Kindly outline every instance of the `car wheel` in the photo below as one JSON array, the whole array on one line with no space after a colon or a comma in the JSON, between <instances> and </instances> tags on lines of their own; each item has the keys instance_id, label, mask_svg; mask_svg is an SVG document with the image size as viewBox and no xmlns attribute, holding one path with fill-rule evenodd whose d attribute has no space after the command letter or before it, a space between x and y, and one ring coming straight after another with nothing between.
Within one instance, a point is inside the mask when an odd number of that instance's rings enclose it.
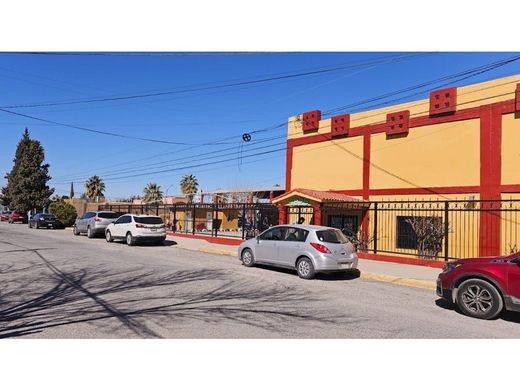
<instances>
[{"instance_id":1,"label":"car wheel","mask_svg":"<svg viewBox=\"0 0 520 390\"><path fill-rule=\"evenodd\" d=\"M247 267L250 267L254 265L254 256L251 250L250 249L246 249L242 252L241 256L241 260L243 265Z\"/></svg>"},{"instance_id":2,"label":"car wheel","mask_svg":"<svg viewBox=\"0 0 520 390\"><path fill-rule=\"evenodd\" d=\"M310 279L314 278L315 274L314 266L313 266L312 262L309 258L303 257L297 262L296 269L299 277L305 279Z\"/></svg>"},{"instance_id":3,"label":"car wheel","mask_svg":"<svg viewBox=\"0 0 520 390\"><path fill-rule=\"evenodd\" d=\"M107 230L105 234L106 241L110 243L111 242L113 242L113 238L111 234L110 230Z\"/></svg>"},{"instance_id":4,"label":"car wheel","mask_svg":"<svg viewBox=\"0 0 520 390\"><path fill-rule=\"evenodd\" d=\"M94 235L90 226L88 226L87 229L87 237L91 239L92 238L94 238Z\"/></svg>"},{"instance_id":5,"label":"car wheel","mask_svg":"<svg viewBox=\"0 0 520 390\"><path fill-rule=\"evenodd\" d=\"M126 242L128 246L134 246L135 244L135 240L130 232L128 232L126 236Z\"/></svg>"},{"instance_id":6,"label":"car wheel","mask_svg":"<svg viewBox=\"0 0 520 390\"><path fill-rule=\"evenodd\" d=\"M76 236L80 235L80 234L76 226L74 226L73 229L73 234Z\"/></svg>"},{"instance_id":7,"label":"car wheel","mask_svg":"<svg viewBox=\"0 0 520 390\"><path fill-rule=\"evenodd\" d=\"M475 318L484 319L492 319L499 315L503 308L503 300L498 290L490 283L481 279L470 279L465 281L458 287L456 301L457 305L462 312L467 315Z\"/></svg>"}]
</instances>

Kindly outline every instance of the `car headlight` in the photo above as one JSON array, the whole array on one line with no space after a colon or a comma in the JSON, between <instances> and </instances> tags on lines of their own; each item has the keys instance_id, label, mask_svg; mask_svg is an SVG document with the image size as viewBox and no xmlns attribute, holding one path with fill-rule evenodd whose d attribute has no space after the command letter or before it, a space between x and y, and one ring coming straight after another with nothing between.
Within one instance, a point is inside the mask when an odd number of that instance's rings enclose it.
<instances>
[{"instance_id":1,"label":"car headlight","mask_svg":"<svg viewBox=\"0 0 520 390\"><path fill-rule=\"evenodd\" d=\"M443 268L443 271L446 272L450 271L456 268L462 264L460 261L450 261L446 263Z\"/></svg>"}]
</instances>

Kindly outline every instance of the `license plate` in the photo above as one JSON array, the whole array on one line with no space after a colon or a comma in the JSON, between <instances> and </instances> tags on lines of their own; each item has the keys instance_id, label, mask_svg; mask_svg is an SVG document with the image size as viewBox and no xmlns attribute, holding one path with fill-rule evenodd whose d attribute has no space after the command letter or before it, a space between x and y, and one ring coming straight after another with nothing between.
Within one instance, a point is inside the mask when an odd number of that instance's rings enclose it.
<instances>
[{"instance_id":1,"label":"license plate","mask_svg":"<svg viewBox=\"0 0 520 390\"><path fill-rule=\"evenodd\" d=\"M48 226L51 227L54 225L52 223L48 223Z\"/></svg>"},{"instance_id":2,"label":"license plate","mask_svg":"<svg viewBox=\"0 0 520 390\"><path fill-rule=\"evenodd\" d=\"M156 230L158 229L154 228L149 229L153 232L158 231Z\"/></svg>"}]
</instances>

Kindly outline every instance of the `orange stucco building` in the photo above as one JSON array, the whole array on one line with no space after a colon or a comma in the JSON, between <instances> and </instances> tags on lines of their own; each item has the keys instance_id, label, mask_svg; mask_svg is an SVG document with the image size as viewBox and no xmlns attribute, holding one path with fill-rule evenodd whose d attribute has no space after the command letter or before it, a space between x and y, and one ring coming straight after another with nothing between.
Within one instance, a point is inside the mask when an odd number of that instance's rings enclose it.
<instances>
[{"instance_id":1,"label":"orange stucco building","mask_svg":"<svg viewBox=\"0 0 520 390\"><path fill-rule=\"evenodd\" d=\"M520 197L520 74L463 87L454 86L431 92L428 99L352 114L346 113L323 119L319 109L289 118L287 138L286 196L274 201L280 205L290 205L291 190L308 189L348 195L364 201L451 200L500 200ZM509 243L503 242L505 235L500 233L501 223L499 218L488 218L482 213L474 223L475 246L470 255L499 253ZM365 229L372 230L370 214L360 215ZM318 220L314 218L315 223L328 224L321 211ZM320 211L316 203L310 200L309 205Z\"/></svg>"}]
</instances>

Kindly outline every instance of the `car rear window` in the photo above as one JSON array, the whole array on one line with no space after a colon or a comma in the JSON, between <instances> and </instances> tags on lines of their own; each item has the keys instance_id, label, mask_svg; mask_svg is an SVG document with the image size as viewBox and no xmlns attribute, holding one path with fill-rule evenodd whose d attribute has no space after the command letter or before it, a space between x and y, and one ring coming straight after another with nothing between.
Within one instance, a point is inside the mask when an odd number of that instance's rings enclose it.
<instances>
[{"instance_id":1,"label":"car rear window","mask_svg":"<svg viewBox=\"0 0 520 390\"><path fill-rule=\"evenodd\" d=\"M134 219L136 223L147 224L163 224L163 220L159 217L155 217L151 216L149 217L134 217Z\"/></svg>"},{"instance_id":2,"label":"car rear window","mask_svg":"<svg viewBox=\"0 0 520 390\"><path fill-rule=\"evenodd\" d=\"M318 236L319 241L329 243L343 244L348 242L347 238L344 235L341 231L333 229L328 229L330 230L321 230L316 232L317 238Z\"/></svg>"},{"instance_id":3,"label":"car rear window","mask_svg":"<svg viewBox=\"0 0 520 390\"><path fill-rule=\"evenodd\" d=\"M98 213L98 217L101 218L114 219L118 217L116 213L112 212L101 212L103 213Z\"/></svg>"}]
</instances>

